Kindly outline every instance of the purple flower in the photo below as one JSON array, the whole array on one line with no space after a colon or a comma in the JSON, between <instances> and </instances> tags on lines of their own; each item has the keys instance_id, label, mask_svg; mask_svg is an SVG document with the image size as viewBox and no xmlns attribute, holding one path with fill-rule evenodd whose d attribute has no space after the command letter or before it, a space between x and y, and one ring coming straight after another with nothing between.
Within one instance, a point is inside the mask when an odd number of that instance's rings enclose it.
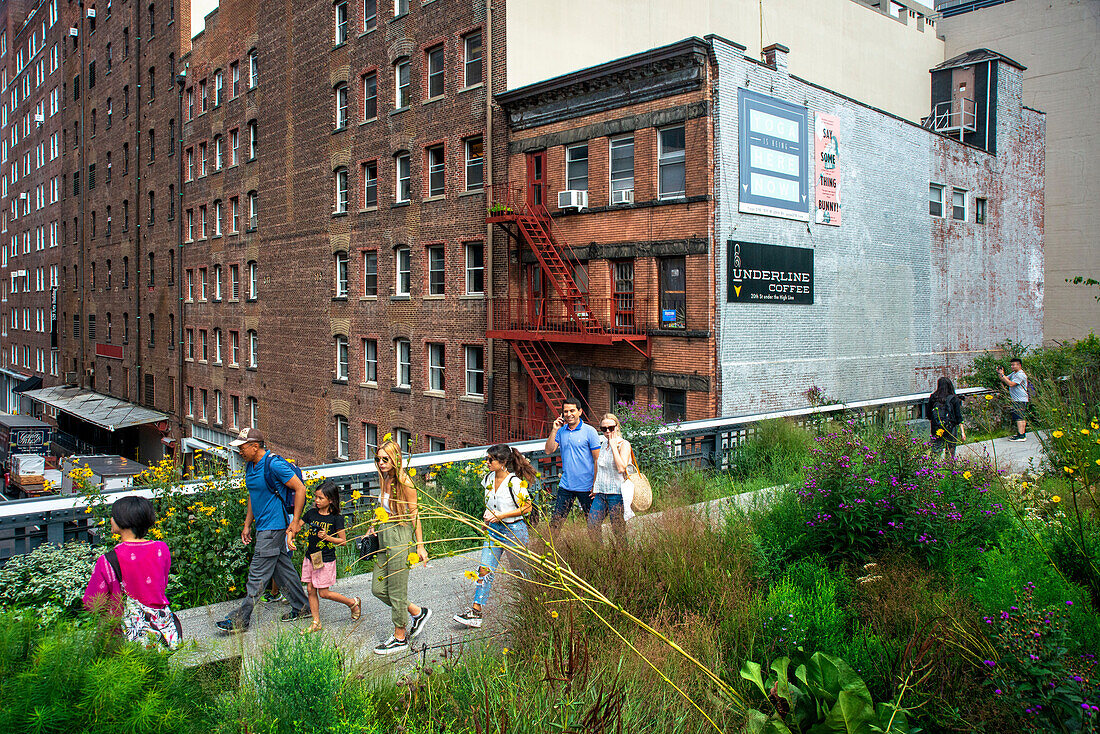
<instances>
[{"instance_id":1,"label":"purple flower","mask_svg":"<svg viewBox=\"0 0 1100 734\"><path fill-rule=\"evenodd\" d=\"M1001 695L1002 693L1001 689L995 689L995 691L994 691L996 695Z\"/></svg>"},{"instance_id":2,"label":"purple flower","mask_svg":"<svg viewBox=\"0 0 1100 734\"><path fill-rule=\"evenodd\" d=\"M1067 606L1072 606L1073 604L1073 602L1067 600L1066 603Z\"/></svg>"},{"instance_id":3,"label":"purple flower","mask_svg":"<svg viewBox=\"0 0 1100 734\"><path fill-rule=\"evenodd\" d=\"M985 660L984 663L990 667L994 667L996 665L995 661L991 660Z\"/></svg>"}]
</instances>

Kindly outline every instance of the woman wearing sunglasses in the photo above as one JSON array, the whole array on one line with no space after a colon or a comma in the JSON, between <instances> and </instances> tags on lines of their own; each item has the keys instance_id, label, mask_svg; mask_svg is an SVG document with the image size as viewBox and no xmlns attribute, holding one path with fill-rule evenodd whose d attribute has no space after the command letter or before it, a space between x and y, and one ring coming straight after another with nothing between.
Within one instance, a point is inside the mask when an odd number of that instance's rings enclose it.
<instances>
[{"instance_id":1,"label":"woman wearing sunglasses","mask_svg":"<svg viewBox=\"0 0 1100 734\"><path fill-rule=\"evenodd\" d=\"M595 541L601 540L601 525L609 514L616 539L620 544L626 541L626 529L622 485L631 462L632 449L629 443L622 437L620 421L614 413L606 413L600 421L600 450L597 462L595 479L591 495L592 502L588 518L588 531Z\"/></svg>"},{"instance_id":2,"label":"woman wearing sunglasses","mask_svg":"<svg viewBox=\"0 0 1100 734\"><path fill-rule=\"evenodd\" d=\"M409 646L409 640L419 634L432 614L432 610L408 602L409 555L413 547L414 532L418 561L428 562L418 511L416 487L403 467L400 448L396 442L387 441L378 448L375 458L380 484L380 505L386 519L374 530L379 536L380 551L375 557L372 587L372 594L392 609L393 634L373 650L376 654L385 655L405 651ZM406 630L411 615L411 625Z\"/></svg>"},{"instance_id":3,"label":"woman wearing sunglasses","mask_svg":"<svg viewBox=\"0 0 1100 734\"><path fill-rule=\"evenodd\" d=\"M480 628L482 622L482 606L489 593L495 573L508 546L527 545L529 535L526 518L533 509L529 488L534 486L538 474L523 454L502 443L488 448L487 459L489 471L483 481L486 508L483 515L482 530L488 535L483 542L472 605L462 613L453 616L455 621L468 627ZM514 568L514 558L509 551L509 565ZM475 578L469 571L468 576Z\"/></svg>"}]
</instances>

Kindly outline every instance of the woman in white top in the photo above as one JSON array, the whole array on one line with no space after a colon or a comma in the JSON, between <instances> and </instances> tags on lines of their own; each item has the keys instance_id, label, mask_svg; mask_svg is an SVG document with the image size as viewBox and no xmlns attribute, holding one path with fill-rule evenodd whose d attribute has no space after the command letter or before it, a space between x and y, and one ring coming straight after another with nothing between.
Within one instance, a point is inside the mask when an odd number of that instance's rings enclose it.
<instances>
[{"instance_id":1,"label":"woman in white top","mask_svg":"<svg viewBox=\"0 0 1100 734\"><path fill-rule=\"evenodd\" d=\"M621 423L614 413L606 413L600 421L601 447L597 462L595 479L591 495L592 502L588 518L588 530L594 540L599 541L601 537L601 527L605 517L609 515L618 543L626 542L626 529L622 488L623 480L627 478L627 470L631 463L631 445L621 436Z\"/></svg>"},{"instance_id":2,"label":"woman in white top","mask_svg":"<svg viewBox=\"0 0 1100 734\"><path fill-rule=\"evenodd\" d=\"M469 627L480 627L482 622L482 608L491 588L494 572L499 568L502 556L509 546L526 545L529 537L526 518L532 509L529 487L536 481L536 471L521 453L503 443L489 447L487 459L490 471L484 479L486 509L483 514L482 529L488 534L483 544L472 605L462 613L454 615L454 621Z\"/></svg>"}]
</instances>

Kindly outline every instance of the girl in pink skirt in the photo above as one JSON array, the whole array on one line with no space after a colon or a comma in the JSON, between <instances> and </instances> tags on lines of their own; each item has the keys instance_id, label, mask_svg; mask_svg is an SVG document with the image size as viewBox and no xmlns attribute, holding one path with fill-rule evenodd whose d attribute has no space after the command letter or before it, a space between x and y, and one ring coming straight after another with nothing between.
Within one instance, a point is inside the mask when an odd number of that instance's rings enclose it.
<instances>
[{"instance_id":1,"label":"girl in pink skirt","mask_svg":"<svg viewBox=\"0 0 1100 734\"><path fill-rule=\"evenodd\" d=\"M301 579L307 586L312 622L304 633L312 633L322 629L319 612L319 597L345 604L350 609L352 620L359 620L361 613L361 601L359 597L352 599L329 589L336 582L336 547L347 544L344 518L340 512L340 500L338 487L330 480L326 480L314 489L314 506L304 513L302 519L309 532Z\"/></svg>"}]
</instances>

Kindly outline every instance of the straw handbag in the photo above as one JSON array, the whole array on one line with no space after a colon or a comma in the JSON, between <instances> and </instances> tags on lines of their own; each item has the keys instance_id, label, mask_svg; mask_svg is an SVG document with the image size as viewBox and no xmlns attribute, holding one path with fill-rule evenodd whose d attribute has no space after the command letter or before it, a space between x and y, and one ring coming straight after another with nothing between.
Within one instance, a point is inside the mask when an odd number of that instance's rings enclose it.
<instances>
[{"instance_id":1,"label":"straw handbag","mask_svg":"<svg viewBox=\"0 0 1100 734\"><path fill-rule=\"evenodd\" d=\"M652 490L648 478L640 472L634 452L631 447L631 463L627 470L627 479L633 483L634 493L630 507L636 514L648 510L652 503Z\"/></svg>"}]
</instances>

